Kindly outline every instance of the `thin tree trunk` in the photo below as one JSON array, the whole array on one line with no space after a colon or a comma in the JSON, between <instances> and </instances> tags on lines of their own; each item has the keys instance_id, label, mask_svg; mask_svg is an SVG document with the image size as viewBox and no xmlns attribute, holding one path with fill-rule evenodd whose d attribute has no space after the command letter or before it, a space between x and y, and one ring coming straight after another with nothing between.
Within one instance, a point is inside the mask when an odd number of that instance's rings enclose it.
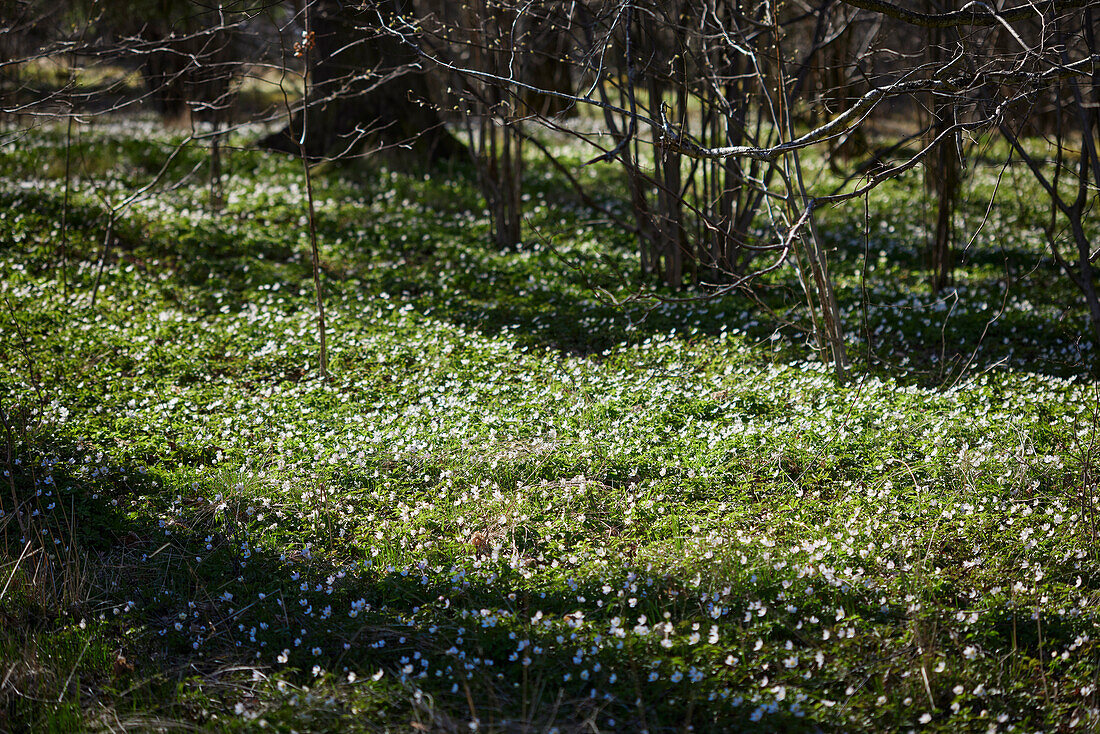
<instances>
[{"instance_id":1,"label":"thin tree trunk","mask_svg":"<svg viewBox=\"0 0 1100 734\"><path fill-rule=\"evenodd\" d=\"M319 371L322 379L328 379L328 359L325 314L320 268L320 259L316 223L315 201L309 161L307 153L310 131L310 119L308 115L304 115L301 120L302 127L298 142L299 153L306 185L308 210L308 221L310 240L312 273L315 290L315 300L318 312L319 356ZM311 33L311 2L307 1L304 13L306 42L303 51L305 58L307 72L306 77L307 82L304 94L308 104L311 91L309 84L310 73L308 73L313 52L310 39L314 37Z\"/></svg>"},{"instance_id":2,"label":"thin tree trunk","mask_svg":"<svg viewBox=\"0 0 1100 734\"><path fill-rule=\"evenodd\" d=\"M929 284L933 292L939 292L951 283L954 266L954 219L960 193L961 163L957 134L941 140L934 154L929 156L924 167L925 188L936 197L936 223L931 237L926 245L925 266ZM956 121L954 103L932 93L929 102L931 122L927 138L933 140L944 134ZM928 50L930 62L937 67L948 61L943 47L948 31L944 29L931 29ZM930 10L938 10L932 2Z\"/></svg>"},{"instance_id":3,"label":"thin tree trunk","mask_svg":"<svg viewBox=\"0 0 1100 734\"><path fill-rule=\"evenodd\" d=\"M224 194L221 180L222 174L220 118L220 114L216 114L213 123L213 134L211 140L209 171L209 205L211 212L217 213L222 211L224 204Z\"/></svg>"},{"instance_id":4,"label":"thin tree trunk","mask_svg":"<svg viewBox=\"0 0 1100 734\"><path fill-rule=\"evenodd\" d=\"M1100 349L1100 303L1095 284L1095 271L1090 261L1090 243L1083 228L1079 209L1074 206L1074 216L1070 216L1070 223L1078 253L1078 275L1079 283L1089 311L1090 321L1093 331L1094 344L1093 351ZM1094 369L1100 370L1100 359L1094 362Z\"/></svg>"},{"instance_id":5,"label":"thin tree trunk","mask_svg":"<svg viewBox=\"0 0 1100 734\"><path fill-rule=\"evenodd\" d=\"M68 293L68 280L67 276L68 260L68 220L70 204L71 178L71 160L73 113L73 107L70 99L66 131L65 154L64 183L60 241L60 266L62 282L62 292L66 297Z\"/></svg>"}]
</instances>

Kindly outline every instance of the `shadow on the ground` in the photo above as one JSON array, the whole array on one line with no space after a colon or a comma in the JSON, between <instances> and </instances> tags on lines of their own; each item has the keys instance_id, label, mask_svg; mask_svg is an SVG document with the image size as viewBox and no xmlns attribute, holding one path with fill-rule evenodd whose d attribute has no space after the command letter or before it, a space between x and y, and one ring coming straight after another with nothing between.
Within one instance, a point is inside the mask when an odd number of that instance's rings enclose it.
<instances>
[{"instance_id":1,"label":"shadow on the ground","mask_svg":"<svg viewBox=\"0 0 1100 734\"><path fill-rule=\"evenodd\" d=\"M31 520L66 547L79 548L79 568L54 567L55 574L79 576L80 599L63 609L30 580L0 602L0 646L9 660L28 660L27 666L12 668L0 693L8 726L40 729L84 722L104 711L123 720L138 715L150 726L184 725L218 729L218 718L260 716L299 724L300 709L340 727L360 717L402 725L425 715L435 729L476 718L489 730L577 729L598 716L602 726L661 729L683 725L690 716L702 729L737 725L747 714L727 700L707 700L662 670L658 680L647 680L652 668L632 645L589 650L619 611L586 605L582 598L599 594L593 583L550 574L538 585L527 582L530 571L548 572L547 559L509 563L467 544L445 551L433 565L412 563L397 551L378 560L352 541L321 537L302 507L280 519L279 537L299 540L274 548L253 511L263 500L256 487L233 488L231 473L221 472L187 486L167 487L155 464L116 462L81 444L51 438L44 432L17 452L15 483L23 507L44 506ZM765 719L760 730L812 730L812 721L780 712ZM687 594L680 581L670 577L637 593L657 601ZM728 691L743 685L737 677L721 676L710 683ZM329 702L322 706L304 695L311 688L325 692Z\"/></svg>"}]
</instances>

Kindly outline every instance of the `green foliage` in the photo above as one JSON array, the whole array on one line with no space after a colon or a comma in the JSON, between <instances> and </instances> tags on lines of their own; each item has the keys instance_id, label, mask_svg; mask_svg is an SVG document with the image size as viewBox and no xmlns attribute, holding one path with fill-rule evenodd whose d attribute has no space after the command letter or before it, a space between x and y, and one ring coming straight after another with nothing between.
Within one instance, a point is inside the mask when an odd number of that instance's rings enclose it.
<instances>
[{"instance_id":1,"label":"green foliage","mask_svg":"<svg viewBox=\"0 0 1100 734\"><path fill-rule=\"evenodd\" d=\"M203 186L162 187L123 213L94 308L90 306L109 203L151 179L178 134L107 127L81 130L62 247L64 130L43 129L0 152L6 171L0 232L0 400L12 424L10 486L0 488L6 558L0 570L0 658L0 730L154 729L184 723L215 731L419 730L567 731L589 721L603 730L844 731L1096 728L1097 722L1096 385L1084 377L1092 352L1080 303L1043 253L1040 214L1011 206L988 222L948 296L928 294L918 270L922 225L908 199L920 180L894 181L868 201L871 229L832 210L825 221L858 373L850 385L837 386L795 327L803 314L793 272L776 271L759 290L774 317L743 296L679 303L608 305L632 293L637 265L630 240L589 215L532 159L528 243L517 252L498 253L468 171L412 176L381 170L327 171L316 183L333 379L320 381L303 188L295 161L227 146L226 211L208 213ZM25 558L15 499L43 549ZM198 146L179 156L179 177L204 159ZM975 193L997 172L975 169ZM985 212L977 192L963 217Z\"/></svg>"}]
</instances>

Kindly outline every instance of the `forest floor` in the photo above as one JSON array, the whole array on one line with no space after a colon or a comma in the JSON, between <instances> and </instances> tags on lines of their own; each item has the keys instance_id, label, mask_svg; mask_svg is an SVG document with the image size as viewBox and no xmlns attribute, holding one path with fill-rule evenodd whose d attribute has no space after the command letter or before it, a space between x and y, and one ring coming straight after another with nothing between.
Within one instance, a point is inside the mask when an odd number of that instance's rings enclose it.
<instances>
[{"instance_id":1,"label":"forest floor","mask_svg":"<svg viewBox=\"0 0 1100 734\"><path fill-rule=\"evenodd\" d=\"M1088 371L1096 356L1081 301L1044 250L1045 212L1023 169L972 168L960 228L973 233L999 186L998 203L961 256L955 287L933 295L919 270L928 206L918 171L849 208L822 213L855 367L842 385L808 346L797 279L781 269L759 287L767 311L743 295L678 303L620 299L638 290L634 242L583 208L545 162L528 162L526 242L506 253L492 247L488 217L469 169L413 175L374 167L315 171L330 379L320 378L305 182L298 161L245 149L243 133L225 149L224 208L210 211L205 147L188 144L144 195L182 134L129 122L76 128L39 128L0 145L0 402L4 415L0 577L0 731L631 731L1059 731L1100 728L1100 510L1097 490L1100 398ZM575 168L607 207L626 214L612 167Z\"/></svg>"}]
</instances>

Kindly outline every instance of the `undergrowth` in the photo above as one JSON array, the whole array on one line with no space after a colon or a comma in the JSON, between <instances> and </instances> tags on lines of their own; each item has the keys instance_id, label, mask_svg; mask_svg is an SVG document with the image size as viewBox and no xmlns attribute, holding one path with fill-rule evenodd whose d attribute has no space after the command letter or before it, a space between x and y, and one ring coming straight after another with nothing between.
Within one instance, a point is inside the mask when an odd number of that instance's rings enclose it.
<instances>
[{"instance_id":1,"label":"undergrowth","mask_svg":"<svg viewBox=\"0 0 1100 734\"><path fill-rule=\"evenodd\" d=\"M4 422L0 581L0 730L423 731L1057 731L1098 727L1097 396L1083 306L1043 251L1041 214L1008 203L982 227L947 294L928 293L918 262L925 229L909 199L921 181L906 177L875 192L863 211L824 212L855 369L851 383L839 386L809 348L795 275L780 270L759 286L770 313L742 295L691 303L609 302L638 288L633 242L579 206L546 164L529 161L528 242L513 252L496 251L471 172L459 167L422 176L376 168L320 171L318 212L332 379L320 380L301 169L291 160L250 150L245 132L227 148L224 211L208 212L203 181L154 191L119 214L105 259L102 249L109 208L153 177L179 135L155 125L79 127L71 181L62 179L63 132L43 127L0 150L7 177L0 186L0 415ZM997 172L974 169L963 221L982 218ZM186 179L207 153L197 146L180 153L167 180ZM609 206L622 206L614 176L594 166Z\"/></svg>"}]
</instances>

